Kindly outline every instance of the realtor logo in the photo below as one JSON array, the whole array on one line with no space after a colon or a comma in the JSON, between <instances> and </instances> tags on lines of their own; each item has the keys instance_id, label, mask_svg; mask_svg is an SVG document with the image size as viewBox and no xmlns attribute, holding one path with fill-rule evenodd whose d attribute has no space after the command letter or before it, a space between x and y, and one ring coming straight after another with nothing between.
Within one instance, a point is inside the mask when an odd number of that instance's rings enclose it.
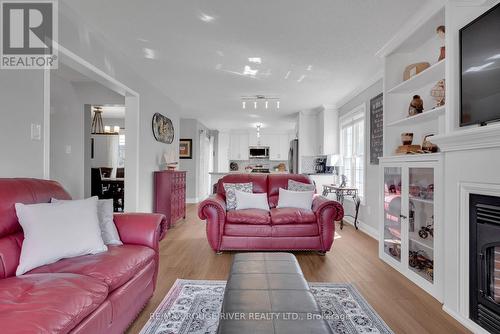
<instances>
[{"instance_id":1,"label":"realtor logo","mask_svg":"<svg viewBox=\"0 0 500 334\"><path fill-rule=\"evenodd\" d=\"M30 69L57 68L57 55L55 54L54 41L57 41L57 1L33 1L29 2L15 1L2 1L0 9L1 25L1 57L0 68L5 69Z\"/></svg>"}]
</instances>

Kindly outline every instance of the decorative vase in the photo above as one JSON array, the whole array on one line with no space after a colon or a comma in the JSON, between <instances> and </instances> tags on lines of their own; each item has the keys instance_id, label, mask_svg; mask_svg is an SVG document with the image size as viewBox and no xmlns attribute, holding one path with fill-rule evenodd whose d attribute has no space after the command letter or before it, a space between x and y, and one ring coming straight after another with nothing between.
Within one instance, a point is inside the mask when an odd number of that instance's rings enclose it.
<instances>
[{"instance_id":1,"label":"decorative vase","mask_svg":"<svg viewBox=\"0 0 500 334\"><path fill-rule=\"evenodd\" d=\"M414 95L412 100L410 103L408 111L408 115L410 116L414 116L423 112L423 101L419 95Z\"/></svg>"},{"instance_id":2,"label":"decorative vase","mask_svg":"<svg viewBox=\"0 0 500 334\"><path fill-rule=\"evenodd\" d=\"M401 136L401 138L403 145L411 145L412 143L414 134L412 133L402 133Z\"/></svg>"}]
</instances>

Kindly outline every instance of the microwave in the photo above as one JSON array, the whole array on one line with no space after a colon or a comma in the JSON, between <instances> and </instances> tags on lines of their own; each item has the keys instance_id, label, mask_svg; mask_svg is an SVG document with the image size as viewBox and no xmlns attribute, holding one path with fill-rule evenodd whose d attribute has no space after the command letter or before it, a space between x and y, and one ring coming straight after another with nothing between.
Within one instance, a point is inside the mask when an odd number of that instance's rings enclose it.
<instances>
[{"instance_id":1,"label":"microwave","mask_svg":"<svg viewBox=\"0 0 500 334\"><path fill-rule=\"evenodd\" d=\"M269 157L269 147L263 146L252 146L254 147L249 147L249 158L268 159Z\"/></svg>"}]
</instances>

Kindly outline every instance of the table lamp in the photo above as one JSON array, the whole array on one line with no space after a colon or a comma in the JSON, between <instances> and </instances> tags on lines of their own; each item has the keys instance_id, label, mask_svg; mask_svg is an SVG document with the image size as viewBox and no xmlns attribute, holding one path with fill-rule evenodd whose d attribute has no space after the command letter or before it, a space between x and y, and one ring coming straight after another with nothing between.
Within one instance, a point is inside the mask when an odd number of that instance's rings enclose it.
<instances>
[{"instance_id":1,"label":"table lamp","mask_svg":"<svg viewBox=\"0 0 500 334\"><path fill-rule=\"evenodd\" d=\"M343 164L342 157L338 154L331 154L333 155L328 155L327 158L326 165L329 170L331 170L334 177L334 184L338 184L339 166L340 168Z\"/></svg>"}]
</instances>

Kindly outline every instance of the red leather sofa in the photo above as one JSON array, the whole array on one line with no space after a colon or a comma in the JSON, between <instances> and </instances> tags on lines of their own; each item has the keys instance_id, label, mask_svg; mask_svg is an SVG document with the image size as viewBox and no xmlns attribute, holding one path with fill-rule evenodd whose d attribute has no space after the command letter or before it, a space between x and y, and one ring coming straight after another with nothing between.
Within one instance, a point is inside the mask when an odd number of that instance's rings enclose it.
<instances>
[{"instance_id":1,"label":"red leather sofa","mask_svg":"<svg viewBox=\"0 0 500 334\"><path fill-rule=\"evenodd\" d=\"M27 204L49 202L51 198L70 199L69 195L57 182L32 179L0 179L0 333L123 333L150 299L155 288L158 269L158 254L159 242L165 233L166 221L164 216L155 214L122 214L114 216L115 223L124 244L120 246L108 246L109 250L104 253L61 260L55 263L37 268L19 277L14 276L18 265L23 237L23 231L17 220L14 204L18 202Z\"/></svg>"},{"instance_id":2,"label":"red leather sofa","mask_svg":"<svg viewBox=\"0 0 500 334\"><path fill-rule=\"evenodd\" d=\"M344 213L341 204L318 195L314 198L312 211L290 208L276 208L279 195L279 188L287 188L289 179L305 183L312 183L308 176L297 174L228 174L218 181L216 193L201 203L198 208L199 218L207 221L206 230L208 241L214 251L219 252L226 250L311 250L323 253L329 251L333 242L335 227L334 221L342 220ZM225 193L223 183L245 183L253 182L253 193L267 193L271 211L252 209L226 211Z\"/></svg>"}]
</instances>

